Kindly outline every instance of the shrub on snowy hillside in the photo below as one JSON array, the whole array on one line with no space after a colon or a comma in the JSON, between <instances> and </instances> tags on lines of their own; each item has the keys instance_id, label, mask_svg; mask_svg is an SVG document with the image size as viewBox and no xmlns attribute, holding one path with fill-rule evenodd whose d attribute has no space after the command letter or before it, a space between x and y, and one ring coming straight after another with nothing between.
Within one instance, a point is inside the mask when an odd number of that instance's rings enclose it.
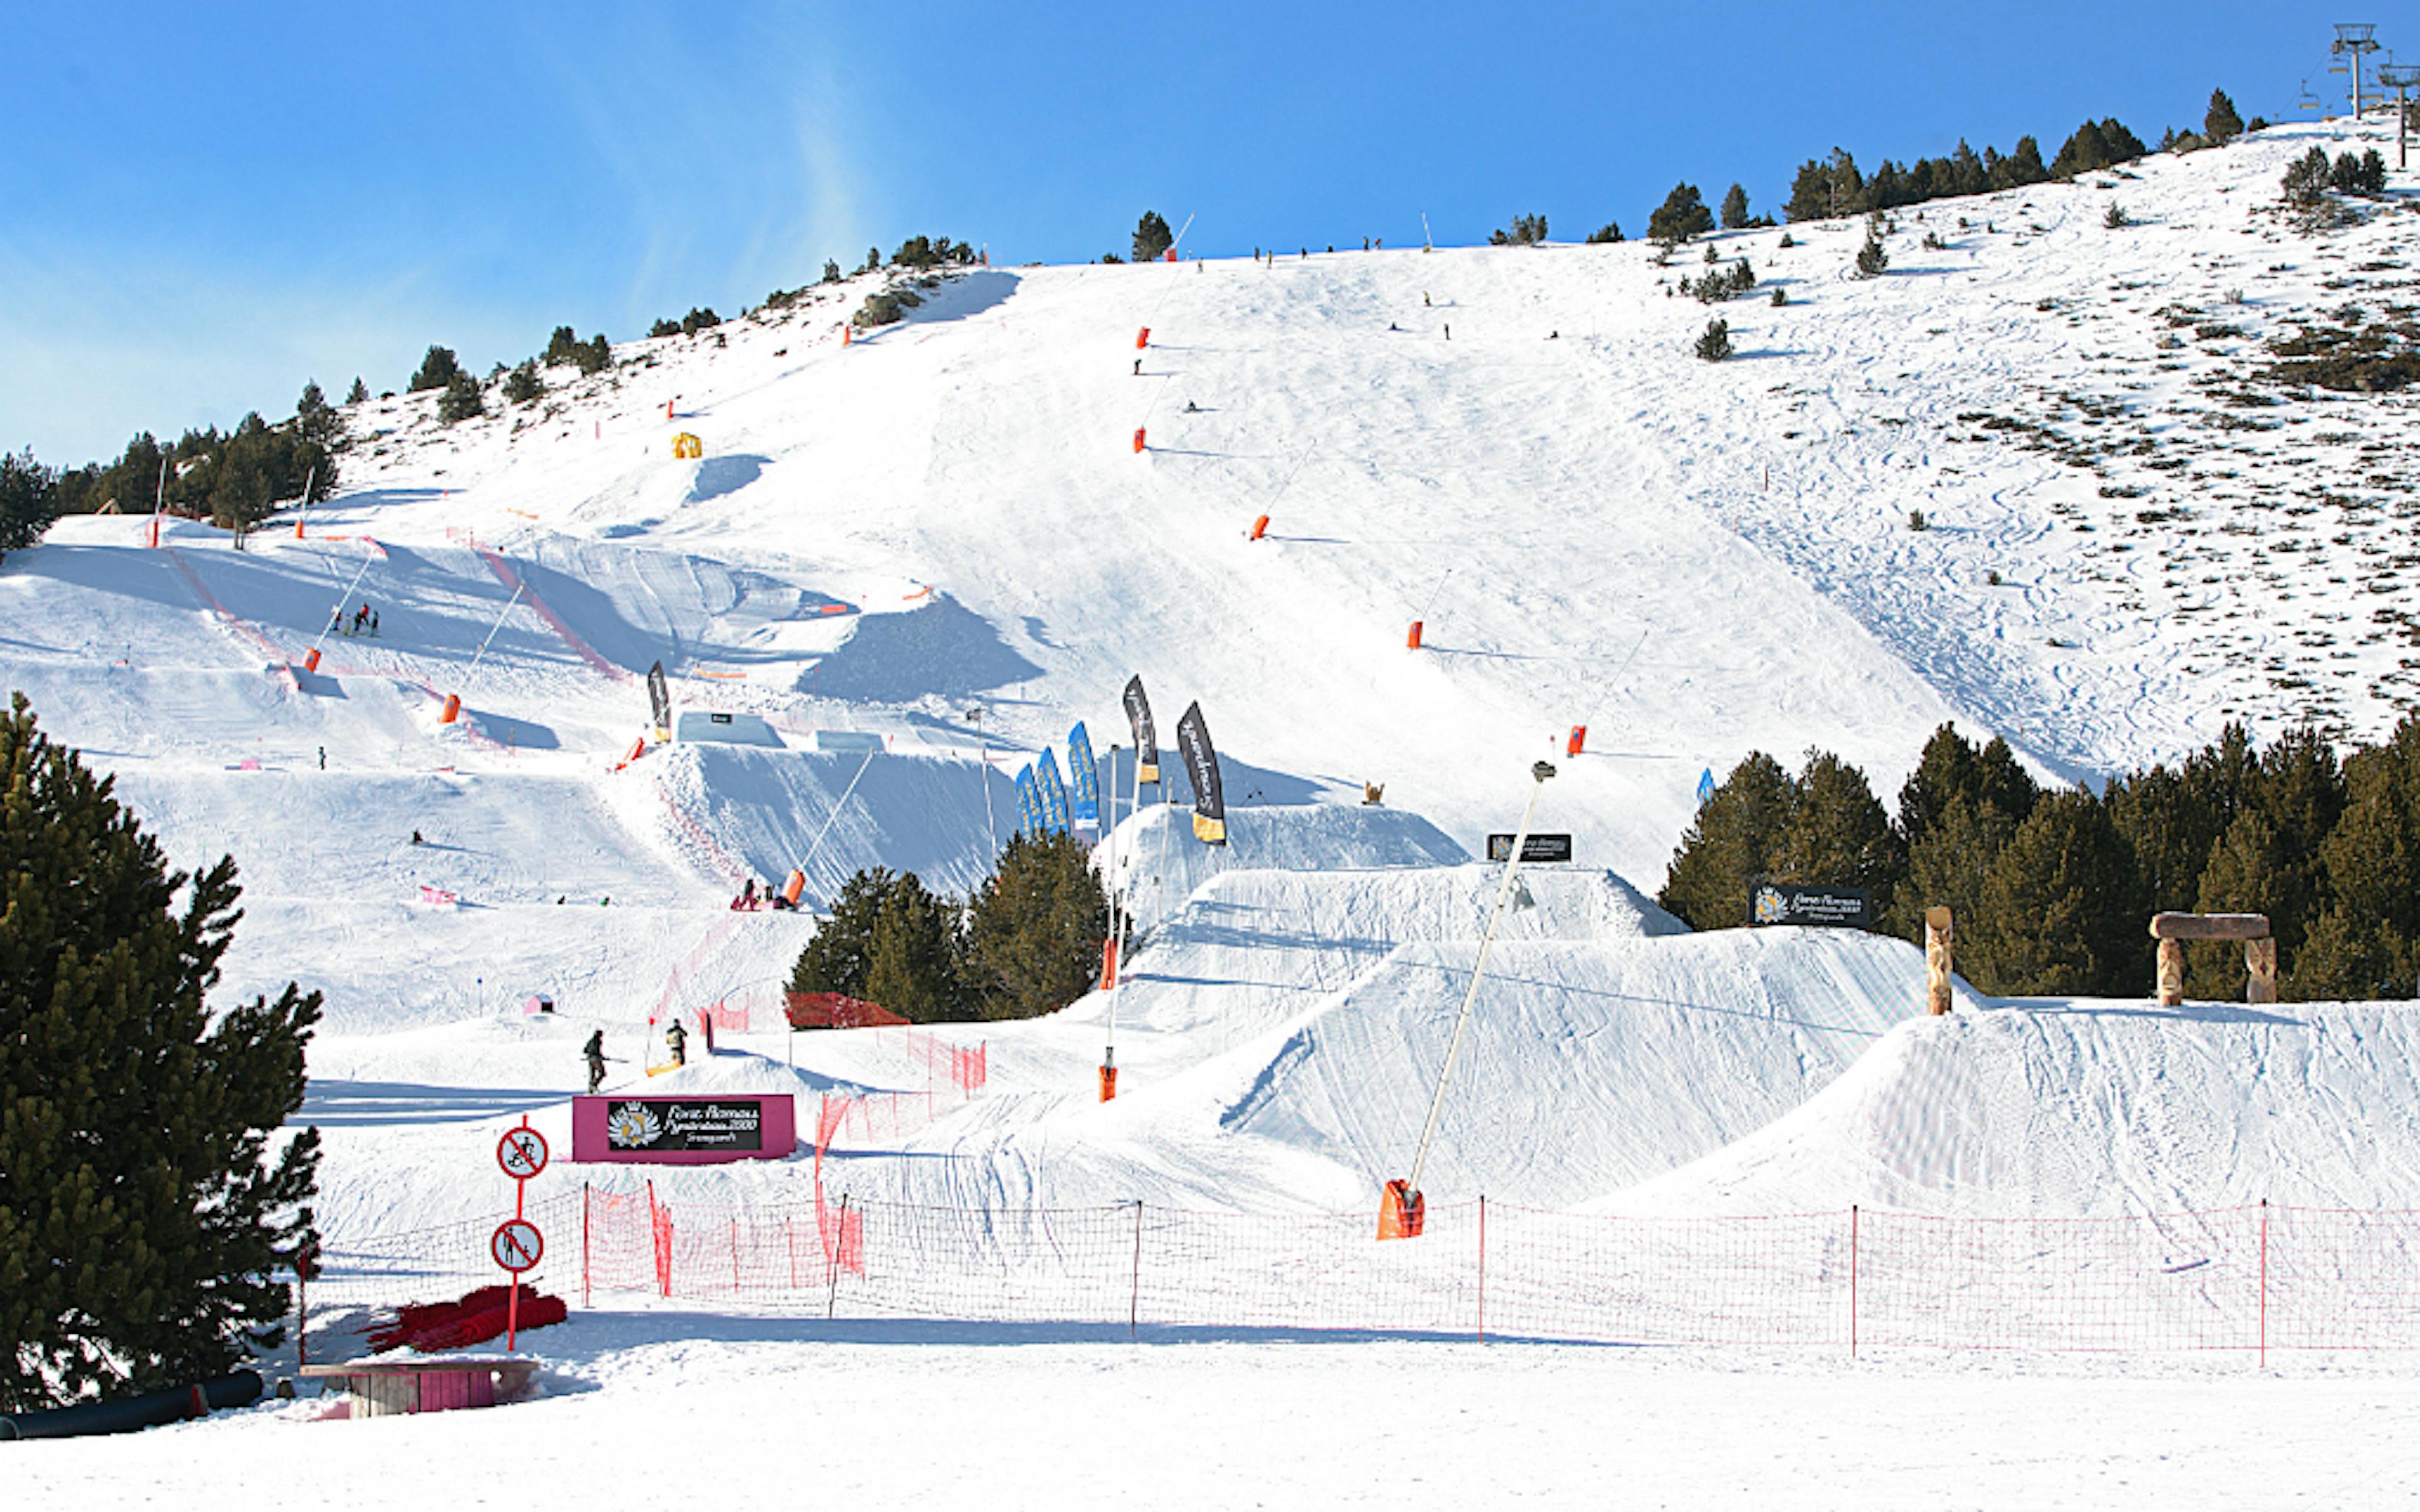
<instances>
[{"instance_id":1,"label":"shrub on snowy hillside","mask_svg":"<svg viewBox=\"0 0 2420 1512\"><path fill-rule=\"evenodd\" d=\"M1108 901L1083 846L1065 834L1034 839L1014 836L1001 855L996 873L983 884L968 906L965 979L984 1019L1017 1019L1056 1011L1084 995L1094 984L1109 927Z\"/></svg>"},{"instance_id":2,"label":"shrub on snowy hillside","mask_svg":"<svg viewBox=\"0 0 2420 1512\"><path fill-rule=\"evenodd\" d=\"M468 374L458 372L446 385L439 402L437 413L441 423L448 425L486 413L480 383Z\"/></svg>"},{"instance_id":3,"label":"shrub on snowy hillside","mask_svg":"<svg viewBox=\"0 0 2420 1512\"><path fill-rule=\"evenodd\" d=\"M2224 90L2214 88L2210 99L2201 134L2206 141L2214 144L2224 144L2243 133L2244 125L2233 102Z\"/></svg>"},{"instance_id":4,"label":"shrub on snowy hillside","mask_svg":"<svg viewBox=\"0 0 2420 1512\"><path fill-rule=\"evenodd\" d=\"M1720 318L1713 319L1697 340L1693 348L1695 355L1703 361L1714 363L1725 361L1733 353L1727 321Z\"/></svg>"},{"instance_id":5,"label":"shrub on snowy hillside","mask_svg":"<svg viewBox=\"0 0 2420 1512\"><path fill-rule=\"evenodd\" d=\"M1490 245L1536 245L1544 243L1547 237L1547 220L1543 214L1523 214L1513 217L1510 232L1500 229L1490 232Z\"/></svg>"},{"instance_id":6,"label":"shrub on snowy hillside","mask_svg":"<svg viewBox=\"0 0 2420 1512\"><path fill-rule=\"evenodd\" d=\"M2095 122L2087 119L2065 142L2049 167L2053 177L2067 177L2138 160L2149 150L2139 139L2113 116Z\"/></svg>"},{"instance_id":7,"label":"shrub on snowy hillside","mask_svg":"<svg viewBox=\"0 0 2420 1512\"><path fill-rule=\"evenodd\" d=\"M0 1411L37 1408L86 1396L151 1390L218 1375L280 1338L287 1288L271 1278L282 1257L309 1238L319 1143L316 1129L287 1134L284 1123L302 1104L305 1052L321 1000L288 984L276 999L211 1008L206 1001L240 916L232 859L193 876L171 871L158 844L71 751L50 742L19 695L0 730Z\"/></svg>"},{"instance_id":8,"label":"shrub on snowy hillside","mask_svg":"<svg viewBox=\"0 0 2420 1512\"><path fill-rule=\"evenodd\" d=\"M412 377L408 386L409 392L416 393L443 389L461 373L456 353L450 348L433 344L427 351L422 363Z\"/></svg>"},{"instance_id":9,"label":"shrub on snowy hillside","mask_svg":"<svg viewBox=\"0 0 2420 1512\"><path fill-rule=\"evenodd\" d=\"M1132 239L1131 249L1134 262L1144 263L1159 259L1173 244L1173 235L1166 220L1156 211L1146 210L1140 219Z\"/></svg>"},{"instance_id":10,"label":"shrub on snowy hillside","mask_svg":"<svg viewBox=\"0 0 2420 1512\"><path fill-rule=\"evenodd\" d=\"M1668 247L1681 243L1713 229L1714 220L1695 185L1683 182L1677 185L1648 220L1648 235L1651 239Z\"/></svg>"}]
</instances>

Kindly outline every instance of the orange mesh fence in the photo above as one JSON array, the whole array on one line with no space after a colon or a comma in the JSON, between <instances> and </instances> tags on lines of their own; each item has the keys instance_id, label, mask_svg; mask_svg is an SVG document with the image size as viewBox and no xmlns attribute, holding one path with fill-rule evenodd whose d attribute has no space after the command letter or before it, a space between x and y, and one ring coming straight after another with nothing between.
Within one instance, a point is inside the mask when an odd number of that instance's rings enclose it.
<instances>
[{"instance_id":1,"label":"orange mesh fence","mask_svg":"<svg viewBox=\"0 0 2420 1512\"><path fill-rule=\"evenodd\" d=\"M667 1204L649 1188L582 1191L532 1206L550 1245L530 1283L587 1304L599 1295L863 1318L1537 1338L1853 1350L1874 1348L2149 1352L2420 1349L2420 1213L2260 1207L2113 1219L1949 1218L1868 1210L1751 1217L1631 1217L1555 1212L1485 1201L1429 1208L1419 1238L1380 1243L1373 1214L1239 1214L1132 1203L1064 1210L952 1208L826 1198L819 1170L814 1201L789 1205ZM485 1221L328 1247L312 1288L314 1349L334 1334L361 1334L373 1309L449 1297L501 1279L485 1248L493 1223ZM829 1100L818 1124L822 1142L859 1100Z\"/></svg>"}]
</instances>

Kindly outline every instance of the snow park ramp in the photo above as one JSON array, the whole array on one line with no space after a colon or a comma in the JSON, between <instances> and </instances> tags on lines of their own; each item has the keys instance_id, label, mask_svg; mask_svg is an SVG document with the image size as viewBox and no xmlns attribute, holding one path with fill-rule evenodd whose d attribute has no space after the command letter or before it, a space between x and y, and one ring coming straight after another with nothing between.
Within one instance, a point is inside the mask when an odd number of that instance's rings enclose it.
<instances>
[{"instance_id":1,"label":"snow park ramp","mask_svg":"<svg viewBox=\"0 0 2420 1512\"><path fill-rule=\"evenodd\" d=\"M1499 942L1476 1004L1423 1186L1433 1203L1484 1196L1543 1207L1564 1207L1679 1166L1770 1124L1832 1082L1920 1004L1924 980L1922 953L1904 942L1848 932L1775 929L1621 940ZM1460 941L1407 946L1291 1034L1221 1116L1226 1130L1277 1141L1365 1174L1373 1203L1382 1180L1406 1174L1477 947Z\"/></svg>"},{"instance_id":2,"label":"snow park ramp","mask_svg":"<svg viewBox=\"0 0 2420 1512\"><path fill-rule=\"evenodd\" d=\"M1898 1025L1847 1074L1780 1121L1668 1176L1604 1198L1621 1211L1769 1211L1861 1203L1958 1215L2116 1216L2259 1203L2403 1211L2420 1202L2420 1004L2188 1005L2165 1010L2148 1000L2080 1000L2005 1005Z\"/></svg>"},{"instance_id":3,"label":"snow park ramp","mask_svg":"<svg viewBox=\"0 0 2420 1512\"><path fill-rule=\"evenodd\" d=\"M702 838L732 863L734 890L743 876L779 880L798 867L807 871L805 907L824 907L850 874L869 865L916 874L933 890L964 894L986 877L1016 820L1016 795L1009 779L971 761L889 755L779 750L701 743L660 748L628 773L653 784L685 841ZM989 783L993 831L987 836L985 792Z\"/></svg>"},{"instance_id":4,"label":"snow park ramp","mask_svg":"<svg viewBox=\"0 0 2420 1512\"><path fill-rule=\"evenodd\" d=\"M1120 822L1113 851L1128 906L1142 928L1176 910L1211 877L1237 871L1318 871L1453 866L1470 859L1466 850L1420 815L1392 809L1309 803L1228 807L1226 846L1206 846L1193 836L1190 809L1150 804Z\"/></svg>"}]
</instances>

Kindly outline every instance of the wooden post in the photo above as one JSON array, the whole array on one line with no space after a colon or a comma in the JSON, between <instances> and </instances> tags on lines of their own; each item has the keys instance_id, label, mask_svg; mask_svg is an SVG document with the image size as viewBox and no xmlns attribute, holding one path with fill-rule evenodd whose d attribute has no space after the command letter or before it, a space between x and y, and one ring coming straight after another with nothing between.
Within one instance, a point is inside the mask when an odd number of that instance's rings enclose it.
<instances>
[{"instance_id":1,"label":"wooden post","mask_svg":"<svg viewBox=\"0 0 2420 1512\"><path fill-rule=\"evenodd\" d=\"M2185 962L2183 941L2245 941L2247 970L2251 978L2249 1001L2274 1002L2274 946L2267 916L2257 914L2195 914L2163 912L2152 917L2149 931L2158 942L2158 1002L2164 1007L2180 1006L2184 999Z\"/></svg>"},{"instance_id":2,"label":"wooden post","mask_svg":"<svg viewBox=\"0 0 2420 1512\"><path fill-rule=\"evenodd\" d=\"M2162 938L2157 943L2157 1000L2162 1007L2180 1007L2184 999L2185 956L2182 940L2175 938Z\"/></svg>"},{"instance_id":3,"label":"wooden post","mask_svg":"<svg viewBox=\"0 0 2420 1512\"><path fill-rule=\"evenodd\" d=\"M1927 909L1925 917L1926 934L1925 947L1928 978L1927 1012L1933 1016L1946 1015L1951 1011L1954 933L1952 909L1937 905Z\"/></svg>"},{"instance_id":4,"label":"wooden post","mask_svg":"<svg viewBox=\"0 0 2420 1512\"><path fill-rule=\"evenodd\" d=\"M2247 979L2247 1004L2273 1004L2278 1001L2276 978L2277 968L2275 941L2273 937L2245 941Z\"/></svg>"}]
</instances>

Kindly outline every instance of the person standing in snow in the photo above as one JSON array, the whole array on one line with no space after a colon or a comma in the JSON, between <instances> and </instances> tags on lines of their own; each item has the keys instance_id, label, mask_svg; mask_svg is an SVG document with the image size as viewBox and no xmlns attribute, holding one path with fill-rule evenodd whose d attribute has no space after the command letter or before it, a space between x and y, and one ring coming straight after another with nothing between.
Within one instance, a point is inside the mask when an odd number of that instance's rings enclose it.
<instances>
[{"instance_id":1,"label":"person standing in snow","mask_svg":"<svg viewBox=\"0 0 2420 1512\"><path fill-rule=\"evenodd\" d=\"M592 1096L597 1094L604 1079L606 1060L604 1053L602 1029L595 1029L583 1047L588 1072L587 1092Z\"/></svg>"},{"instance_id":2,"label":"person standing in snow","mask_svg":"<svg viewBox=\"0 0 2420 1512\"><path fill-rule=\"evenodd\" d=\"M673 1065L676 1067L685 1066L687 1032L676 1018L668 1025L665 1036Z\"/></svg>"}]
</instances>

